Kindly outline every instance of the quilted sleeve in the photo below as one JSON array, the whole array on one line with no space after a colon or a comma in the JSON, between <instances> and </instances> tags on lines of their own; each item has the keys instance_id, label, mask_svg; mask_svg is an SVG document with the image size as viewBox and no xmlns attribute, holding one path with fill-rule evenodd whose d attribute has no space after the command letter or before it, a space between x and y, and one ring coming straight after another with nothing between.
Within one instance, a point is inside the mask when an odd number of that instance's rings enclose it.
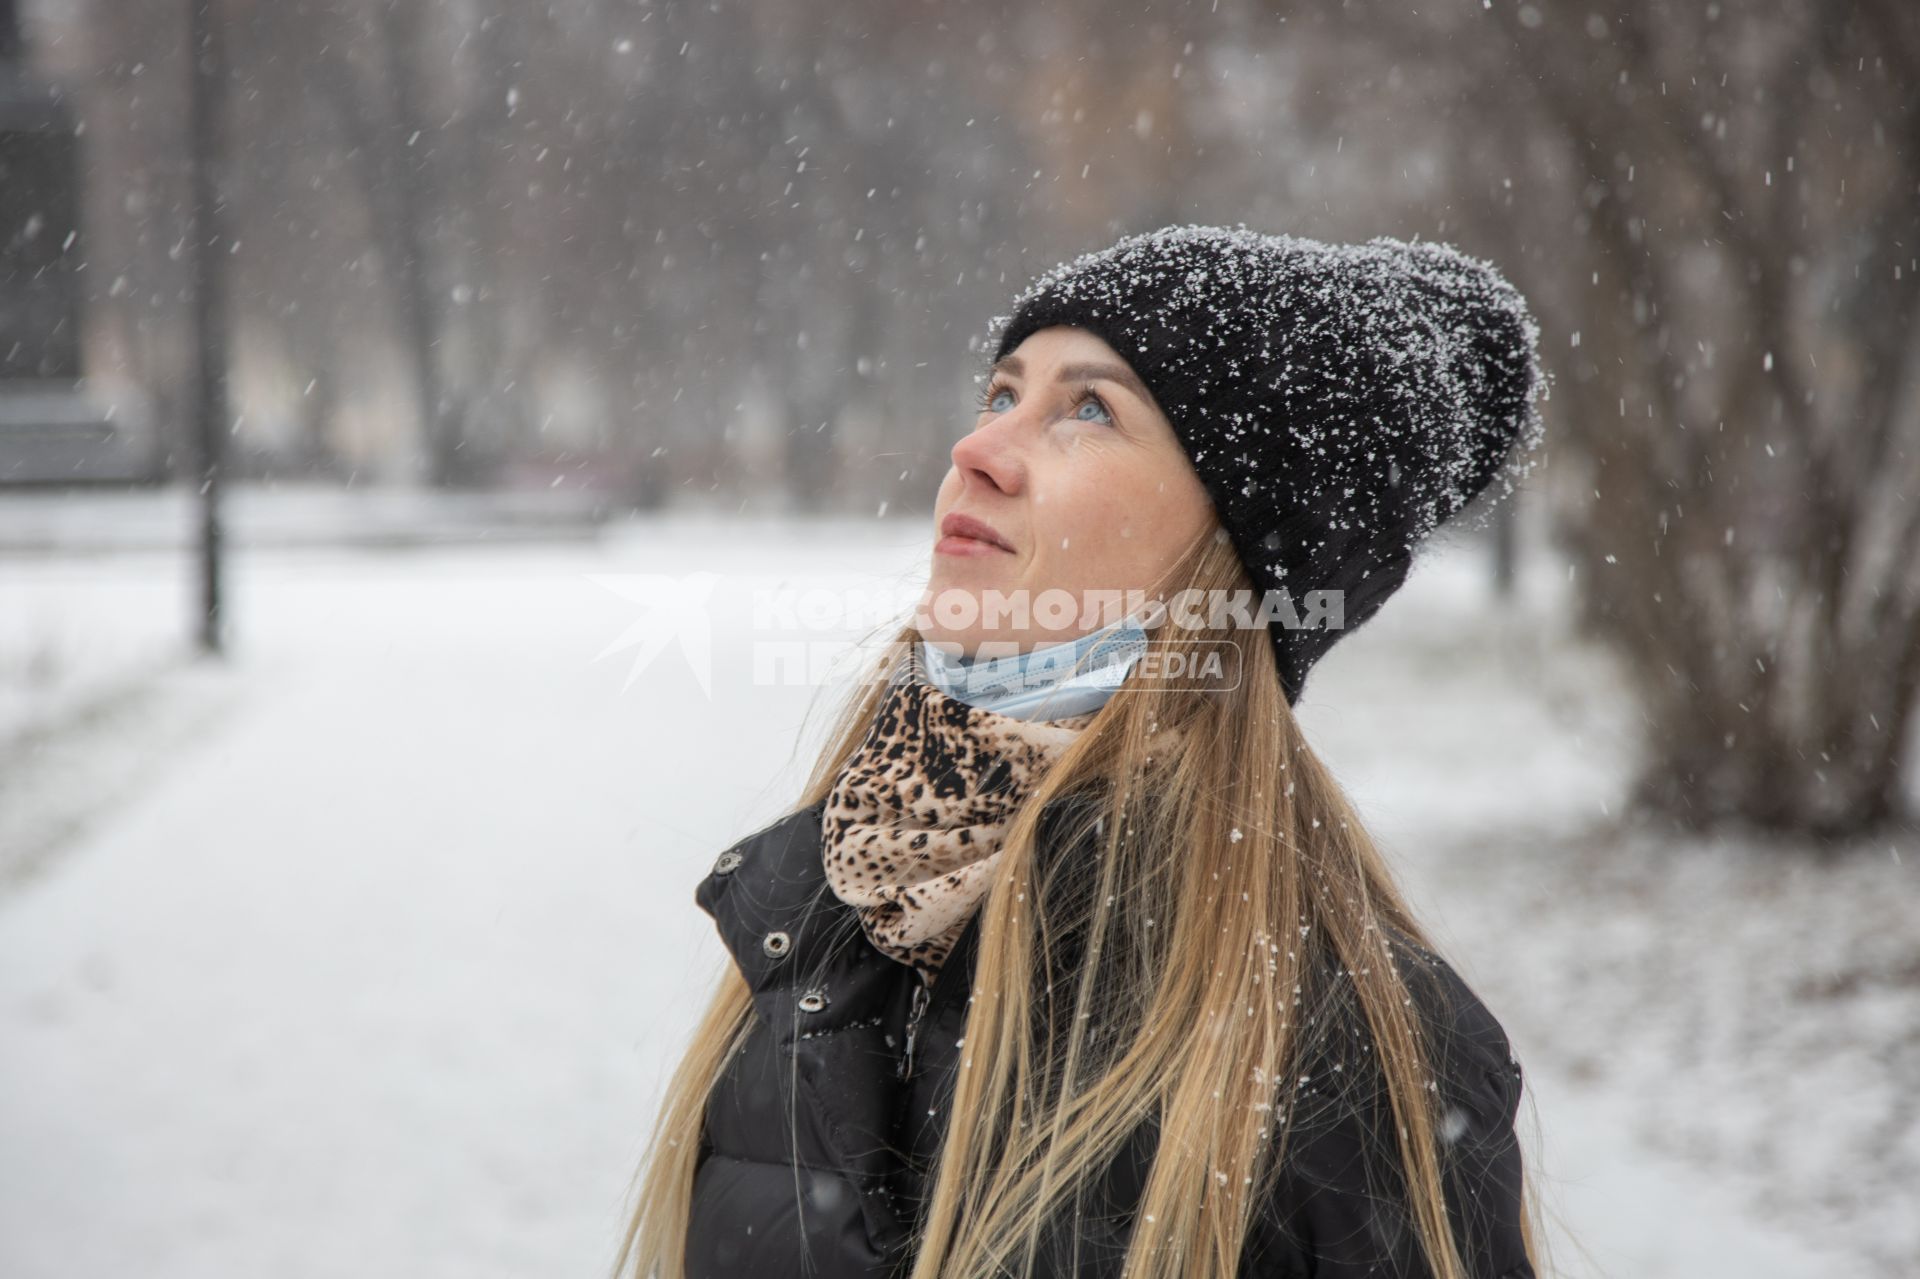
<instances>
[{"instance_id":1,"label":"quilted sleeve","mask_svg":"<svg viewBox=\"0 0 1920 1279\"><path fill-rule=\"evenodd\" d=\"M1326 1078L1366 1078L1367 1053L1354 1051L1355 1039L1343 1038L1344 1050L1331 1049L1303 1085L1279 1180L1255 1220L1241 1274L1259 1279L1362 1279L1433 1279L1418 1244L1392 1139L1393 1127L1382 1080L1368 1086L1322 1090ZM1444 1190L1455 1239L1474 1279L1536 1279L1521 1238L1523 1156L1513 1127L1524 1080L1503 1028L1445 961L1433 961L1431 971L1410 979L1437 1054Z\"/></svg>"}]
</instances>

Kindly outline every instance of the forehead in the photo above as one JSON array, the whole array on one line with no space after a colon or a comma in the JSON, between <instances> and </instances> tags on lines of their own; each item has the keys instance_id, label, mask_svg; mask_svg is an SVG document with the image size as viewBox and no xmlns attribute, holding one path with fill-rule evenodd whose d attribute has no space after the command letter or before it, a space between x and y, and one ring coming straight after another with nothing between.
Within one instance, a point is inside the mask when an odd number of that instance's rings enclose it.
<instances>
[{"instance_id":1,"label":"forehead","mask_svg":"<svg viewBox=\"0 0 1920 1279\"><path fill-rule=\"evenodd\" d=\"M1118 384L1146 405L1155 405L1154 398L1133 369L1107 345L1094 335L1077 330L1069 331L1087 340L1063 345L1057 357L1061 362L1053 366L1053 380L1059 382L1104 379ZM1019 354L1035 339L1029 338L1020 348L995 362L993 370L1017 377L1040 376L1046 372L1046 365L1036 357L1030 361Z\"/></svg>"}]
</instances>

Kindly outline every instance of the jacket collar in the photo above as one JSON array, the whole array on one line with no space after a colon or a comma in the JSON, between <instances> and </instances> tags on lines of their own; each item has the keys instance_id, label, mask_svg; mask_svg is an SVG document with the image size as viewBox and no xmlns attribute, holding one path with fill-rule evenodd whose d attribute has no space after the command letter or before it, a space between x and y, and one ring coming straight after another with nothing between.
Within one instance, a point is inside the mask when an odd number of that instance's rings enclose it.
<instances>
[{"instance_id":1,"label":"jacket collar","mask_svg":"<svg viewBox=\"0 0 1920 1279\"><path fill-rule=\"evenodd\" d=\"M717 931L755 994L793 985L795 973L815 973L853 947L911 975L914 970L882 954L865 936L857 912L833 893L823 867L822 801L791 812L734 844L720 855L694 893L697 905L715 920ZM978 953L981 911L973 911L929 991L929 1013L964 1000L971 992ZM1057 857L1068 855L1067 841L1055 836L1071 801L1062 801L1042 816L1037 850L1039 874Z\"/></svg>"},{"instance_id":2,"label":"jacket collar","mask_svg":"<svg viewBox=\"0 0 1920 1279\"><path fill-rule=\"evenodd\" d=\"M750 987L757 993L791 982L790 973L816 970L860 932L856 914L830 892L821 857L821 805L816 804L791 812L722 852L694 893L697 905L715 920L717 930Z\"/></svg>"},{"instance_id":3,"label":"jacket collar","mask_svg":"<svg viewBox=\"0 0 1920 1279\"><path fill-rule=\"evenodd\" d=\"M844 958L850 945L900 970L903 977L917 977L915 971L883 954L866 938L856 910L835 896L826 878L822 844L822 801L788 814L722 852L695 892L696 903L710 916L745 980L756 994L793 984L794 974L817 972L836 957ZM980 911L974 910L929 990L929 1011L965 999L970 990L978 944Z\"/></svg>"}]
</instances>

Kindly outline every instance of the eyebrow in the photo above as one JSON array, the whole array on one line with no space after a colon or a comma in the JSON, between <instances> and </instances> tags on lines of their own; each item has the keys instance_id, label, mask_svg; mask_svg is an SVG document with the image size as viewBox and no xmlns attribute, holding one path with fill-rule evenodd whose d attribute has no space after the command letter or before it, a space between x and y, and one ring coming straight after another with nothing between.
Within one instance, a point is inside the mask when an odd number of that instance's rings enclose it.
<instances>
[{"instance_id":1,"label":"eyebrow","mask_svg":"<svg viewBox=\"0 0 1920 1279\"><path fill-rule=\"evenodd\" d=\"M1095 362L1063 365L1057 372L1056 382L1102 379L1117 383L1143 403L1150 406L1155 404L1154 398L1135 373L1125 365ZM1016 355L1007 355L993 365L993 371L1005 370L1015 376L1025 376L1024 362Z\"/></svg>"}]
</instances>

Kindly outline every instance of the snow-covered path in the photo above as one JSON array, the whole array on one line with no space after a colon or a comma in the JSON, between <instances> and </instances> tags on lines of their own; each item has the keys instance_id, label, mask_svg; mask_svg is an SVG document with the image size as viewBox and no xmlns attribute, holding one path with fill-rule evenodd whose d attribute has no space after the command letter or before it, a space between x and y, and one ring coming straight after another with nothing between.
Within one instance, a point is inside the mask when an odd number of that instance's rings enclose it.
<instances>
[{"instance_id":1,"label":"snow-covered path","mask_svg":"<svg viewBox=\"0 0 1920 1279\"><path fill-rule=\"evenodd\" d=\"M658 1087L725 957L691 894L718 849L773 816L798 783L794 742L814 689L755 685L747 678L752 589L856 582L900 591L925 543L921 521L725 526L685 520L616 537L600 548L357 554L262 552L241 559L236 582L238 654L232 671L193 674L186 694L216 708L186 732L152 728L164 760L75 844L0 898L0 1267L10 1279L453 1276L469 1279L603 1274ZM1467 968L1500 962L1500 939L1447 927L1473 913L1437 856L1473 824L1523 812L1541 820L1604 795L1610 770L1545 720L1533 749L1524 707L1476 727L1537 775L1498 781L1473 750L1447 749L1450 670L1396 660L1387 611L1380 636L1357 635L1316 673L1307 717ZM1848 1264L1749 1216L1703 1178L1636 1147L1619 1113L1632 1096L1593 1093L1535 1063L1529 1072L1557 1205L1600 1264L1565 1257L1570 1276L1772 1279L1848 1272ZM717 572L711 698L671 647L625 689L630 653L594 659L640 611L592 575ZM1409 624L1443 615L1471 567L1447 581L1396 604ZM3 572L20 599L58 578L58 564L11 564ZM63 781L106 796L124 784L112 773ZM0 806L39 803L17 777L0 789ZM1521 1057L1551 1026L1510 1023ZM1382 679L1421 680L1421 697L1383 696Z\"/></svg>"}]
</instances>

